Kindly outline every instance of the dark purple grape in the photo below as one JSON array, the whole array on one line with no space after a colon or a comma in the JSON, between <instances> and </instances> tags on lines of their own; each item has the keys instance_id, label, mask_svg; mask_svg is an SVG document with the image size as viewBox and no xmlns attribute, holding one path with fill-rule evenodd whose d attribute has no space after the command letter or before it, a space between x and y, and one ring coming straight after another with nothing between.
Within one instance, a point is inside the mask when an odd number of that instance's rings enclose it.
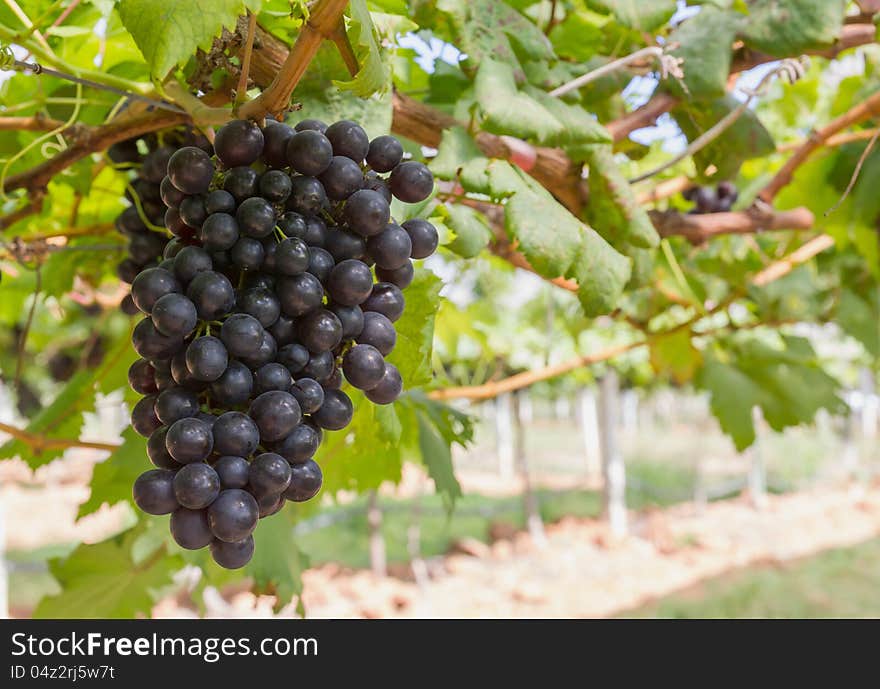
<instances>
[{"instance_id":1,"label":"dark purple grape","mask_svg":"<svg viewBox=\"0 0 880 689\"><path fill-rule=\"evenodd\" d=\"M433 176L429 169L422 163L415 161L407 161L399 164L392 170L389 180L390 189L393 195L402 201L409 203L416 203L427 199L433 191L434 183Z\"/></svg>"},{"instance_id":2,"label":"dark purple grape","mask_svg":"<svg viewBox=\"0 0 880 689\"><path fill-rule=\"evenodd\" d=\"M326 243L328 232L325 222L319 217L310 216L305 219L306 225L305 232L301 238L311 247L317 247L324 248Z\"/></svg>"},{"instance_id":3,"label":"dark purple grape","mask_svg":"<svg viewBox=\"0 0 880 689\"><path fill-rule=\"evenodd\" d=\"M298 377L309 377L314 379L321 383L327 381L333 373L335 364L334 355L330 352L312 353L307 364L298 375Z\"/></svg>"},{"instance_id":4,"label":"dark purple grape","mask_svg":"<svg viewBox=\"0 0 880 689\"><path fill-rule=\"evenodd\" d=\"M135 280L142 267L130 258L124 258L117 266L117 275L122 282L130 284ZM138 310L135 304L135 310Z\"/></svg>"},{"instance_id":5,"label":"dark purple grape","mask_svg":"<svg viewBox=\"0 0 880 689\"><path fill-rule=\"evenodd\" d=\"M367 250L370 257L374 260L377 267L393 270L402 267L408 262L412 249L411 239L407 231L393 223L388 225L381 233L368 239L367 244Z\"/></svg>"},{"instance_id":6,"label":"dark purple grape","mask_svg":"<svg viewBox=\"0 0 880 689\"><path fill-rule=\"evenodd\" d=\"M178 470L181 466L167 451L166 443L167 427L163 426L158 428L149 436L146 449L148 457L153 465L157 468L161 469Z\"/></svg>"},{"instance_id":7,"label":"dark purple grape","mask_svg":"<svg viewBox=\"0 0 880 689\"><path fill-rule=\"evenodd\" d=\"M329 430L340 430L345 427L351 422L353 415L353 405L350 398L340 390L325 390L324 402L319 410L310 416L321 428Z\"/></svg>"},{"instance_id":8,"label":"dark purple grape","mask_svg":"<svg viewBox=\"0 0 880 689\"><path fill-rule=\"evenodd\" d=\"M401 289L404 289L410 285L414 277L414 269L412 261L407 261L402 267L394 270L388 270L378 267L376 269L376 276L381 281L390 283L395 285Z\"/></svg>"},{"instance_id":9,"label":"dark purple grape","mask_svg":"<svg viewBox=\"0 0 880 689\"><path fill-rule=\"evenodd\" d=\"M377 172L389 172L397 165L401 162L403 154L403 148L399 141L394 137L385 135L377 137L370 142L366 158L368 165Z\"/></svg>"},{"instance_id":10,"label":"dark purple grape","mask_svg":"<svg viewBox=\"0 0 880 689\"><path fill-rule=\"evenodd\" d=\"M315 119L304 119L295 126L295 131L299 132L307 130L314 130L322 133L326 131L327 125L322 121Z\"/></svg>"},{"instance_id":11,"label":"dark purple grape","mask_svg":"<svg viewBox=\"0 0 880 689\"><path fill-rule=\"evenodd\" d=\"M301 239L295 237L285 239L279 243L275 255L275 271L283 275L294 276L303 273L308 269L310 256L309 248L305 242Z\"/></svg>"},{"instance_id":12,"label":"dark purple grape","mask_svg":"<svg viewBox=\"0 0 880 689\"><path fill-rule=\"evenodd\" d=\"M323 133L313 130L305 130L294 134L288 141L286 154L288 162L293 170L303 175L314 176L320 175L327 169L334 154L333 147L331 143Z\"/></svg>"},{"instance_id":13,"label":"dark purple grape","mask_svg":"<svg viewBox=\"0 0 880 689\"><path fill-rule=\"evenodd\" d=\"M308 272L314 275L320 281L324 283L328 280L330 272L335 264L332 255L324 249L312 246L308 248L309 255Z\"/></svg>"},{"instance_id":14,"label":"dark purple grape","mask_svg":"<svg viewBox=\"0 0 880 689\"><path fill-rule=\"evenodd\" d=\"M342 325L343 331L342 335L344 340L356 339L363 329L364 321L364 315L362 309L358 306L347 306L333 303L328 307L339 319Z\"/></svg>"},{"instance_id":15,"label":"dark purple grape","mask_svg":"<svg viewBox=\"0 0 880 689\"><path fill-rule=\"evenodd\" d=\"M284 346L293 342L296 336L296 327L294 319L282 314L268 330L275 340L278 345L283 348Z\"/></svg>"},{"instance_id":16,"label":"dark purple grape","mask_svg":"<svg viewBox=\"0 0 880 689\"><path fill-rule=\"evenodd\" d=\"M327 235L324 248L329 252L336 263L349 259L359 259L363 258L366 252L366 243L364 238L354 233L342 230L336 229L328 232Z\"/></svg>"},{"instance_id":17,"label":"dark purple grape","mask_svg":"<svg viewBox=\"0 0 880 689\"><path fill-rule=\"evenodd\" d=\"M292 432L281 441L273 446L274 450L292 464L301 463L311 459L320 447L321 437L314 427L304 422L295 428ZM323 402L323 388L321 392Z\"/></svg>"},{"instance_id":18,"label":"dark purple grape","mask_svg":"<svg viewBox=\"0 0 880 689\"><path fill-rule=\"evenodd\" d=\"M148 437L162 425L155 411L156 395L147 395L138 401L132 409L130 420L133 428L138 434L144 437Z\"/></svg>"},{"instance_id":19,"label":"dark purple grape","mask_svg":"<svg viewBox=\"0 0 880 689\"><path fill-rule=\"evenodd\" d=\"M141 272L132 283L131 292L134 302L142 312L149 314L157 300L164 295L181 291L181 285L173 274L160 268L150 268Z\"/></svg>"},{"instance_id":20,"label":"dark purple grape","mask_svg":"<svg viewBox=\"0 0 880 689\"><path fill-rule=\"evenodd\" d=\"M327 284L327 291L332 300L336 303L351 306L357 305L365 301L372 291L373 281L372 273L367 265L360 261L352 259L346 259L337 264L331 271Z\"/></svg>"},{"instance_id":21,"label":"dark purple grape","mask_svg":"<svg viewBox=\"0 0 880 689\"><path fill-rule=\"evenodd\" d=\"M210 254L200 247L194 246L185 246L178 254L175 259L174 271L175 275L182 283L187 284L193 280L199 273L212 270L213 266Z\"/></svg>"},{"instance_id":22,"label":"dark purple grape","mask_svg":"<svg viewBox=\"0 0 880 689\"><path fill-rule=\"evenodd\" d=\"M302 416L299 406L295 398L287 392L277 391L269 391L256 398L251 405L248 413L259 429L259 436L263 441L270 442L277 441L288 435L301 420Z\"/></svg>"},{"instance_id":23,"label":"dark purple grape","mask_svg":"<svg viewBox=\"0 0 880 689\"><path fill-rule=\"evenodd\" d=\"M217 156L226 167L244 166L253 164L263 152L264 138L263 133L255 123L247 120L234 120L221 128L216 134L214 144L214 149Z\"/></svg>"},{"instance_id":24,"label":"dark purple grape","mask_svg":"<svg viewBox=\"0 0 880 689\"><path fill-rule=\"evenodd\" d=\"M316 380L309 378L300 378L290 387L289 391L297 400L303 413L308 414L313 413L319 409L323 403L324 395L324 389Z\"/></svg>"},{"instance_id":25,"label":"dark purple grape","mask_svg":"<svg viewBox=\"0 0 880 689\"><path fill-rule=\"evenodd\" d=\"M260 179L259 186L260 193L262 197L273 203L284 203L289 196L292 190L292 184L289 176L284 172L280 170L270 170L263 174Z\"/></svg>"},{"instance_id":26,"label":"dark purple grape","mask_svg":"<svg viewBox=\"0 0 880 689\"><path fill-rule=\"evenodd\" d=\"M264 330L259 321L251 315L240 313L229 316L220 328L220 337L230 354L238 357L254 355L259 350Z\"/></svg>"},{"instance_id":27,"label":"dark purple grape","mask_svg":"<svg viewBox=\"0 0 880 689\"><path fill-rule=\"evenodd\" d=\"M186 349L185 359L187 368L194 379L203 382L211 382L217 380L227 368L228 362L228 353L223 343L219 338L212 336L202 336L193 340Z\"/></svg>"},{"instance_id":28,"label":"dark purple grape","mask_svg":"<svg viewBox=\"0 0 880 689\"><path fill-rule=\"evenodd\" d=\"M388 356L393 349L396 343L396 332L392 322L383 314L376 312L364 312L364 325L361 332L356 339L359 344L369 344L373 346L381 352L383 356Z\"/></svg>"},{"instance_id":29,"label":"dark purple grape","mask_svg":"<svg viewBox=\"0 0 880 689\"><path fill-rule=\"evenodd\" d=\"M165 336L183 338L193 331L197 324L198 317L195 305L183 294L169 293L157 300L152 309L151 318L157 330Z\"/></svg>"},{"instance_id":30,"label":"dark purple grape","mask_svg":"<svg viewBox=\"0 0 880 689\"><path fill-rule=\"evenodd\" d=\"M233 542L228 542L218 539L214 540L210 545L210 549L212 557L217 564L223 568L232 570L242 568L252 559L255 546L252 534Z\"/></svg>"},{"instance_id":31,"label":"dark purple grape","mask_svg":"<svg viewBox=\"0 0 880 689\"><path fill-rule=\"evenodd\" d=\"M178 506L173 489L174 472L168 470L154 469L145 472L136 479L133 488L133 498L138 507L145 513L153 515L171 514Z\"/></svg>"},{"instance_id":32,"label":"dark purple grape","mask_svg":"<svg viewBox=\"0 0 880 689\"><path fill-rule=\"evenodd\" d=\"M422 259L426 258L435 252L439 243L438 233L435 227L427 221L419 218L413 218L403 223L402 227L409 235L412 247L411 253L411 257L415 259Z\"/></svg>"},{"instance_id":33,"label":"dark purple grape","mask_svg":"<svg viewBox=\"0 0 880 689\"><path fill-rule=\"evenodd\" d=\"M236 167L229 170L226 174L223 184L223 190L231 194L237 204L241 203L248 198L256 196L258 192L258 181L259 175L255 170L249 167Z\"/></svg>"},{"instance_id":34,"label":"dark purple grape","mask_svg":"<svg viewBox=\"0 0 880 689\"><path fill-rule=\"evenodd\" d=\"M385 372L386 364L382 355L375 347L365 344L358 344L346 353L343 359L343 370L346 380L355 387L364 390L368 390L379 384Z\"/></svg>"},{"instance_id":35,"label":"dark purple grape","mask_svg":"<svg viewBox=\"0 0 880 689\"><path fill-rule=\"evenodd\" d=\"M186 194L175 187L172 183L170 178L166 175L162 180L160 184L160 198L164 204L170 208L176 208L186 196Z\"/></svg>"},{"instance_id":36,"label":"dark purple grape","mask_svg":"<svg viewBox=\"0 0 880 689\"><path fill-rule=\"evenodd\" d=\"M281 310L279 299L273 291L257 288L246 290L240 294L238 301L239 310L252 316L265 328L271 326L279 317Z\"/></svg>"},{"instance_id":37,"label":"dark purple grape","mask_svg":"<svg viewBox=\"0 0 880 689\"><path fill-rule=\"evenodd\" d=\"M390 283L381 282L374 285L371 295L367 299L361 306L363 312L377 312L383 314L392 322L398 320L403 313L405 304L405 300L402 292L398 287Z\"/></svg>"},{"instance_id":38,"label":"dark purple grape","mask_svg":"<svg viewBox=\"0 0 880 689\"><path fill-rule=\"evenodd\" d=\"M382 233L388 225L390 218L390 206L380 193L369 189L360 189L349 196L345 204L343 216L346 222L352 230L363 236L368 237Z\"/></svg>"},{"instance_id":39,"label":"dark purple grape","mask_svg":"<svg viewBox=\"0 0 880 689\"><path fill-rule=\"evenodd\" d=\"M275 390L287 392L290 388L293 381L290 372L282 363L270 362L259 368L254 375L254 394L258 396L263 393Z\"/></svg>"},{"instance_id":40,"label":"dark purple grape","mask_svg":"<svg viewBox=\"0 0 880 689\"><path fill-rule=\"evenodd\" d=\"M182 338L165 336L156 329L150 317L146 317L135 326L132 335L132 341L135 351L142 357L150 360L168 358L180 349L183 343Z\"/></svg>"},{"instance_id":41,"label":"dark purple grape","mask_svg":"<svg viewBox=\"0 0 880 689\"><path fill-rule=\"evenodd\" d=\"M298 334L300 342L312 352L330 351L342 342L342 324L335 314L325 309L317 309L306 315L298 321Z\"/></svg>"},{"instance_id":42,"label":"dark purple grape","mask_svg":"<svg viewBox=\"0 0 880 689\"><path fill-rule=\"evenodd\" d=\"M234 196L227 191L220 189L209 192L204 200L204 207L207 214L222 213L233 214L236 208L236 201Z\"/></svg>"},{"instance_id":43,"label":"dark purple grape","mask_svg":"<svg viewBox=\"0 0 880 689\"><path fill-rule=\"evenodd\" d=\"M215 170L209 155L199 148L188 146L178 149L170 158L167 165L167 173L173 185L179 190L187 194L201 194L207 192L212 181Z\"/></svg>"},{"instance_id":44,"label":"dark purple grape","mask_svg":"<svg viewBox=\"0 0 880 689\"><path fill-rule=\"evenodd\" d=\"M207 464L200 462L193 462L182 467L174 477L173 484L176 499L181 506L195 510L202 509L209 506L216 499L220 492L220 480L215 470Z\"/></svg>"},{"instance_id":45,"label":"dark purple grape","mask_svg":"<svg viewBox=\"0 0 880 689\"><path fill-rule=\"evenodd\" d=\"M256 450L261 440L261 435L256 423L247 415L241 412L229 411L219 416L213 426L214 446L214 451L221 455L230 455L248 457Z\"/></svg>"},{"instance_id":46,"label":"dark purple grape","mask_svg":"<svg viewBox=\"0 0 880 689\"><path fill-rule=\"evenodd\" d=\"M392 364L386 362L384 375L378 384L369 390L365 391L366 397L372 402L376 404L389 404L395 401L401 393L403 388L403 383L402 378L397 368Z\"/></svg>"},{"instance_id":47,"label":"dark purple grape","mask_svg":"<svg viewBox=\"0 0 880 689\"><path fill-rule=\"evenodd\" d=\"M269 332L264 331L261 338L260 346L256 353L245 357L241 357L242 360L250 369L255 370L275 359L277 352L277 344L272 336Z\"/></svg>"},{"instance_id":48,"label":"dark purple grape","mask_svg":"<svg viewBox=\"0 0 880 689\"><path fill-rule=\"evenodd\" d=\"M367 134L357 123L349 120L341 120L330 125L324 133L332 146L332 151L335 156L344 156L357 163L361 163L367 155L370 144Z\"/></svg>"},{"instance_id":49,"label":"dark purple grape","mask_svg":"<svg viewBox=\"0 0 880 689\"><path fill-rule=\"evenodd\" d=\"M175 151L174 147L162 146L152 151L145 156L140 172L141 177L155 184L160 184L162 179L165 177L169 161Z\"/></svg>"},{"instance_id":50,"label":"dark purple grape","mask_svg":"<svg viewBox=\"0 0 880 689\"><path fill-rule=\"evenodd\" d=\"M245 458L238 456L225 455L220 457L213 466L219 477L222 489L239 488L245 488L248 482L249 472L249 463Z\"/></svg>"},{"instance_id":51,"label":"dark purple grape","mask_svg":"<svg viewBox=\"0 0 880 689\"><path fill-rule=\"evenodd\" d=\"M180 419L195 416L199 411L199 404L196 395L191 391L179 386L173 386L158 394L155 404L155 414L163 424L169 426Z\"/></svg>"},{"instance_id":52,"label":"dark purple grape","mask_svg":"<svg viewBox=\"0 0 880 689\"><path fill-rule=\"evenodd\" d=\"M286 124L268 121L263 130L264 139L263 154L263 159L267 165L276 168L282 168L288 166L287 155L287 143L294 134L294 130Z\"/></svg>"},{"instance_id":53,"label":"dark purple grape","mask_svg":"<svg viewBox=\"0 0 880 689\"><path fill-rule=\"evenodd\" d=\"M319 177L321 183L328 198L337 201L345 200L364 185L364 178L360 166L350 158L338 155L333 157L329 166Z\"/></svg>"},{"instance_id":54,"label":"dark purple grape","mask_svg":"<svg viewBox=\"0 0 880 689\"><path fill-rule=\"evenodd\" d=\"M229 252L232 263L243 270L250 271L256 271L262 266L265 256L265 251L263 245L259 240L248 237L240 237Z\"/></svg>"},{"instance_id":55,"label":"dark purple grape","mask_svg":"<svg viewBox=\"0 0 880 689\"><path fill-rule=\"evenodd\" d=\"M249 478L249 484L255 493L265 495L280 494L288 487L291 476L290 465L286 459L277 453L263 453L254 458L250 465Z\"/></svg>"},{"instance_id":56,"label":"dark purple grape","mask_svg":"<svg viewBox=\"0 0 880 689\"><path fill-rule=\"evenodd\" d=\"M323 476L319 465L311 459L291 465L291 481L284 495L285 499L295 502L303 502L312 498L320 491L323 481Z\"/></svg>"},{"instance_id":57,"label":"dark purple grape","mask_svg":"<svg viewBox=\"0 0 880 689\"><path fill-rule=\"evenodd\" d=\"M296 343L283 346L278 352L277 357L277 362L285 366L291 374L295 374L301 371L305 367L309 360L310 356L309 351L301 344Z\"/></svg>"},{"instance_id":58,"label":"dark purple grape","mask_svg":"<svg viewBox=\"0 0 880 689\"><path fill-rule=\"evenodd\" d=\"M227 368L219 378L211 383L210 388L212 397L227 406L232 407L245 403L251 396L254 384L253 376L249 368L242 363L234 360L229 362Z\"/></svg>"},{"instance_id":59,"label":"dark purple grape","mask_svg":"<svg viewBox=\"0 0 880 689\"><path fill-rule=\"evenodd\" d=\"M271 235L275 227L275 212L271 204L261 197L252 197L241 202L235 216L242 234L256 238L262 238Z\"/></svg>"},{"instance_id":60,"label":"dark purple grape","mask_svg":"<svg viewBox=\"0 0 880 689\"><path fill-rule=\"evenodd\" d=\"M181 507L172 513L170 520L170 531L173 538L180 547L189 550L198 550L211 544L214 539L208 523L207 512L203 509L193 510Z\"/></svg>"},{"instance_id":61,"label":"dark purple grape","mask_svg":"<svg viewBox=\"0 0 880 689\"><path fill-rule=\"evenodd\" d=\"M287 209L306 215L311 215L319 213L327 200L327 195L324 188L319 180L310 176L297 176L291 178L292 188L286 203Z\"/></svg>"},{"instance_id":62,"label":"dark purple grape","mask_svg":"<svg viewBox=\"0 0 880 689\"><path fill-rule=\"evenodd\" d=\"M129 385L137 394L147 395L158 392L155 378L155 370L149 361L141 358L135 361L128 369L128 379Z\"/></svg>"},{"instance_id":63,"label":"dark purple grape","mask_svg":"<svg viewBox=\"0 0 880 689\"><path fill-rule=\"evenodd\" d=\"M276 288L282 312L293 318L300 317L322 305L324 290L319 280L310 273L304 273L299 275L279 278Z\"/></svg>"},{"instance_id":64,"label":"dark purple grape","mask_svg":"<svg viewBox=\"0 0 880 689\"><path fill-rule=\"evenodd\" d=\"M216 320L227 314L235 307L235 294L232 284L225 275L212 271L201 271L190 282L187 289L187 296L195 305L200 319L208 321Z\"/></svg>"},{"instance_id":65,"label":"dark purple grape","mask_svg":"<svg viewBox=\"0 0 880 689\"><path fill-rule=\"evenodd\" d=\"M178 420L168 428L166 439L166 448L171 456L181 464L204 461L211 453L213 445L212 427L199 418L191 417Z\"/></svg>"},{"instance_id":66,"label":"dark purple grape","mask_svg":"<svg viewBox=\"0 0 880 689\"><path fill-rule=\"evenodd\" d=\"M258 508L255 498L249 493L240 489L222 490L217 498L208 509L208 518L210 527L216 538L227 543L236 541L249 537L255 528L258 520Z\"/></svg>"}]
</instances>

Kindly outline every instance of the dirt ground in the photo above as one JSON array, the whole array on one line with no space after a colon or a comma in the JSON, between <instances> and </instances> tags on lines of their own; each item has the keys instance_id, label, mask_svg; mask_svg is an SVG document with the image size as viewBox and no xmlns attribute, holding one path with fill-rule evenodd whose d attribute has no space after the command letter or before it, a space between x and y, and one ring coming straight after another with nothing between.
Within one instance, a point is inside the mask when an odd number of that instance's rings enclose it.
<instances>
[{"instance_id":1,"label":"dirt ground","mask_svg":"<svg viewBox=\"0 0 880 689\"><path fill-rule=\"evenodd\" d=\"M603 523L596 520L567 519L546 528L546 544L539 545L525 533L515 533L488 546L478 542L460 543L457 552L425 564L427 577L420 585L411 580L411 572L402 572L409 580L392 576L378 577L367 571L346 571L330 565L305 572L304 608L310 618L603 617L613 615L736 568L759 563L784 562L831 548L859 543L880 534L880 485L852 485L781 496L770 496L760 510L744 499L713 503L700 511L691 503L632 516L632 535L622 539L612 537ZM209 617L272 616L272 597L256 597L248 592L229 593L224 597L212 590L206 599ZM161 617L186 617L196 614L171 598L159 603L153 613ZM282 609L281 616L296 616L294 605Z\"/></svg>"}]
</instances>

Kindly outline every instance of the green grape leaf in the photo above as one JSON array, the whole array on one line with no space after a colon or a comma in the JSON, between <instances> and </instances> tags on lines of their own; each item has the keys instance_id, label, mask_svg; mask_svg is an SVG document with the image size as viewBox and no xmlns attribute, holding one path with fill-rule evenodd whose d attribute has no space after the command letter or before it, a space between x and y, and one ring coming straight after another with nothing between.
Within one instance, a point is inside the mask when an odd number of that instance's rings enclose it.
<instances>
[{"instance_id":1,"label":"green grape leaf","mask_svg":"<svg viewBox=\"0 0 880 689\"><path fill-rule=\"evenodd\" d=\"M591 171L588 178L590 201L586 210L589 221L612 245L619 249L623 249L625 243L641 248L656 248L659 244L659 236L645 210L637 201L630 185L615 161L611 146L596 146L589 148L587 162Z\"/></svg>"},{"instance_id":2,"label":"green grape leaf","mask_svg":"<svg viewBox=\"0 0 880 689\"><path fill-rule=\"evenodd\" d=\"M852 290L847 288L842 289L836 313L836 321L844 331L862 343L867 351L874 357L880 356L880 314L880 298L876 286L864 294L858 294Z\"/></svg>"},{"instance_id":3,"label":"green grape leaf","mask_svg":"<svg viewBox=\"0 0 880 689\"><path fill-rule=\"evenodd\" d=\"M547 145L561 147L566 149L570 146L580 146L586 144L611 143L612 139L611 135L598 121L594 116L578 105L571 105L536 88L528 86L523 91L544 107L562 124L562 130L558 135L542 142Z\"/></svg>"},{"instance_id":4,"label":"green grape leaf","mask_svg":"<svg viewBox=\"0 0 880 689\"><path fill-rule=\"evenodd\" d=\"M848 0L756 0L749 4L749 12L740 33L748 47L778 57L796 56L813 49L829 46L838 38L843 22Z\"/></svg>"},{"instance_id":5,"label":"green grape leaf","mask_svg":"<svg viewBox=\"0 0 880 689\"><path fill-rule=\"evenodd\" d=\"M775 151L775 145L772 137L752 110L747 109L738 119L716 139L693 156L697 172L699 181L734 179L744 161L769 155ZM712 101L698 104L683 103L670 113L691 142L741 104L730 95ZM707 173L715 169L713 174Z\"/></svg>"},{"instance_id":6,"label":"green grape leaf","mask_svg":"<svg viewBox=\"0 0 880 689\"><path fill-rule=\"evenodd\" d=\"M439 295L442 284L439 278L428 270L418 269L412 282L406 290L406 307L403 314L395 324L397 335L397 344L387 359L398 368L407 388L418 387L431 381L433 377L431 365L434 321L439 304Z\"/></svg>"},{"instance_id":7,"label":"green grape leaf","mask_svg":"<svg viewBox=\"0 0 880 689\"><path fill-rule=\"evenodd\" d=\"M695 374L702 364L702 355L693 345L690 332L684 329L677 332L650 338L649 343L649 354L652 367L659 374L668 373L675 382L682 385L692 380Z\"/></svg>"},{"instance_id":8,"label":"green grape leaf","mask_svg":"<svg viewBox=\"0 0 880 689\"><path fill-rule=\"evenodd\" d=\"M67 558L50 561L50 572L62 588L62 593L42 599L35 610L34 617L67 619L74 618L98 619L103 618L130 618L149 615L158 591L171 584L171 576L183 566L183 560L178 556L168 554L163 547L137 563L132 554L133 546L143 527L135 527L113 538L91 545L80 545Z\"/></svg>"},{"instance_id":9,"label":"green grape leaf","mask_svg":"<svg viewBox=\"0 0 880 689\"><path fill-rule=\"evenodd\" d=\"M681 23L671 34L668 39L671 44L680 44L671 54L684 60L681 67L684 74L683 85L673 78L667 80L668 87L672 93L680 97L688 95L693 99L714 98L724 96L731 63L731 48L741 15L735 12L719 10L713 7L705 7L693 17Z\"/></svg>"},{"instance_id":10,"label":"green grape leaf","mask_svg":"<svg viewBox=\"0 0 880 689\"><path fill-rule=\"evenodd\" d=\"M133 504L132 493L132 486L139 475L152 467L147 460L145 440L128 427L123 434L123 441L119 448L106 459L95 465L90 485L90 494L88 499L80 505L77 515L77 519L95 512L105 505L113 505L123 501Z\"/></svg>"},{"instance_id":11,"label":"green grape leaf","mask_svg":"<svg viewBox=\"0 0 880 689\"><path fill-rule=\"evenodd\" d=\"M131 34L146 60L154 78L162 79L173 68L184 63L194 55L197 48L208 50L214 38L219 36L223 28L234 29L237 18L249 8L258 11L260 2L252 0L167 0L158 3L151 0L120 0L117 9L125 27Z\"/></svg>"},{"instance_id":12,"label":"green grape leaf","mask_svg":"<svg viewBox=\"0 0 880 689\"><path fill-rule=\"evenodd\" d=\"M479 254L488 244L493 236L487 220L483 214L474 208L461 204L449 204L442 207L442 212L445 216L445 223L455 234L454 239L445 247L464 258L471 258Z\"/></svg>"},{"instance_id":13,"label":"green grape leaf","mask_svg":"<svg viewBox=\"0 0 880 689\"><path fill-rule=\"evenodd\" d=\"M482 159L484 155L474 140L463 127L457 126L443 131L437 154L431 161L429 166L436 178L451 180L457 176L464 165L470 161L477 159Z\"/></svg>"},{"instance_id":14,"label":"green grape leaf","mask_svg":"<svg viewBox=\"0 0 880 689\"><path fill-rule=\"evenodd\" d=\"M649 32L656 30L667 22L676 11L676 0L587 0L586 4L595 11L611 13L620 24L632 29Z\"/></svg>"},{"instance_id":15,"label":"green grape leaf","mask_svg":"<svg viewBox=\"0 0 880 689\"><path fill-rule=\"evenodd\" d=\"M345 90L350 90L357 96L366 97L385 90L389 87L389 71L379 47L379 39L365 0L352 0L349 4L350 21L346 31L357 56L360 68L356 76L348 81L335 81L336 86Z\"/></svg>"},{"instance_id":16,"label":"green grape leaf","mask_svg":"<svg viewBox=\"0 0 880 689\"><path fill-rule=\"evenodd\" d=\"M299 596L303 592L302 573L309 567L309 558L298 547L294 538L294 509L289 504L270 518L261 520L254 534L255 548L253 558L245 567L243 571L254 579L255 589L257 593L270 593L276 596L275 609L279 609L288 603L294 595Z\"/></svg>"},{"instance_id":17,"label":"green grape leaf","mask_svg":"<svg viewBox=\"0 0 880 689\"><path fill-rule=\"evenodd\" d=\"M563 20L554 26L549 35L551 42L556 53L561 57L567 58L578 61L586 61L594 57L601 48L605 40L605 35L602 29L608 18L604 17L582 10L569 11Z\"/></svg>"}]
</instances>

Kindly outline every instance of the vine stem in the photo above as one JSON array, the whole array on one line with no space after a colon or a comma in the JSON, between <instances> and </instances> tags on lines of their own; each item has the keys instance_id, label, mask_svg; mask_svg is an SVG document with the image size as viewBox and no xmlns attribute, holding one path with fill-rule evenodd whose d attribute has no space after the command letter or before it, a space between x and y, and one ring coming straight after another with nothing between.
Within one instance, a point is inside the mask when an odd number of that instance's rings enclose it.
<instances>
[{"instance_id":1,"label":"vine stem","mask_svg":"<svg viewBox=\"0 0 880 689\"><path fill-rule=\"evenodd\" d=\"M256 29L256 14L249 11L248 16L247 34L244 49L242 56L241 69L235 95L235 99L233 105L234 108L246 99L247 85L250 70L250 66Z\"/></svg>"},{"instance_id":2,"label":"vine stem","mask_svg":"<svg viewBox=\"0 0 880 689\"><path fill-rule=\"evenodd\" d=\"M0 421L0 432L3 432L28 445L34 452L38 453L43 450L58 449L79 448L113 452L118 448L119 444L75 440L59 438L48 438L40 434L30 432Z\"/></svg>"},{"instance_id":3,"label":"vine stem","mask_svg":"<svg viewBox=\"0 0 880 689\"><path fill-rule=\"evenodd\" d=\"M796 170L818 149L822 147L833 135L853 125L873 117L880 116L880 90L845 113L836 118L820 129L813 131L804 143L796 149L786 162L760 193L760 198L769 203L775 198L779 191L790 183Z\"/></svg>"},{"instance_id":4,"label":"vine stem","mask_svg":"<svg viewBox=\"0 0 880 689\"><path fill-rule=\"evenodd\" d=\"M324 39L331 38L347 4L347 0L319 0L310 10L309 17L305 21L295 42L286 59L270 84L258 97L242 105L238 113L240 117L260 120L268 114L279 114L289 107L291 95L299 82Z\"/></svg>"},{"instance_id":5,"label":"vine stem","mask_svg":"<svg viewBox=\"0 0 880 689\"><path fill-rule=\"evenodd\" d=\"M665 53L663 48L655 46L649 46L618 59L607 63L568 82L549 92L549 96L559 97L584 86L589 83L630 65L643 61L647 58L651 58L660 64L661 78L665 78L668 73L679 78L683 76L680 69L681 58L675 58Z\"/></svg>"}]
</instances>

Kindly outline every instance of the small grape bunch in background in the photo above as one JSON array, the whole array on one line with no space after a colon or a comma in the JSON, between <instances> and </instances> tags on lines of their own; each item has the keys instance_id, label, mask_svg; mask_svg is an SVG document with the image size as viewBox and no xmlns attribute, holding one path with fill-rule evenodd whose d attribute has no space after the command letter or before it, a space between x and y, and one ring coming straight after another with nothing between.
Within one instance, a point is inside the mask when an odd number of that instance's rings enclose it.
<instances>
[{"instance_id":1,"label":"small grape bunch in background","mask_svg":"<svg viewBox=\"0 0 880 689\"><path fill-rule=\"evenodd\" d=\"M695 214L703 214L730 211L738 196L738 192L734 183L729 181L718 182L716 188L704 186L690 188L681 193L685 200L693 202L694 206L688 213Z\"/></svg>"},{"instance_id":2,"label":"small grape bunch in background","mask_svg":"<svg viewBox=\"0 0 880 689\"><path fill-rule=\"evenodd\" d=\"M159 180L164 225L171 234L158 264L148 264L132 277L131 298L144 317L133 329L133 345L140 357L129 370L130 385L144 397L132 409L131 426L148 439L147 452L155 468L139 476L132 489L137 506L151 515L171 514L170 530L177 543L187 549L210 547L215 562L228 569L244 566L254 554L253 532L259 519L277 513L286 501L301 502L316 496L323 483L322 471L314 459L325 432L343 430L352 420L354 409L343 383L363 391L372 404L391 404L404 390L399 369L385 359L396 345L395 323L405 311L404 290L414 278L413 259L424 259L438 248L438 231L424 219L395 223L390 208L392 196L410 204L427 199L433 190L433 176L423 163L403 160L403 147L393 136L371 139L357 123L343 120L330 125L307 119L293 127L273 121L264 127L239 119L218 130L212 152L197 146L182 146L167 157L166 175Z\"/></svg>"}]
</instances>

